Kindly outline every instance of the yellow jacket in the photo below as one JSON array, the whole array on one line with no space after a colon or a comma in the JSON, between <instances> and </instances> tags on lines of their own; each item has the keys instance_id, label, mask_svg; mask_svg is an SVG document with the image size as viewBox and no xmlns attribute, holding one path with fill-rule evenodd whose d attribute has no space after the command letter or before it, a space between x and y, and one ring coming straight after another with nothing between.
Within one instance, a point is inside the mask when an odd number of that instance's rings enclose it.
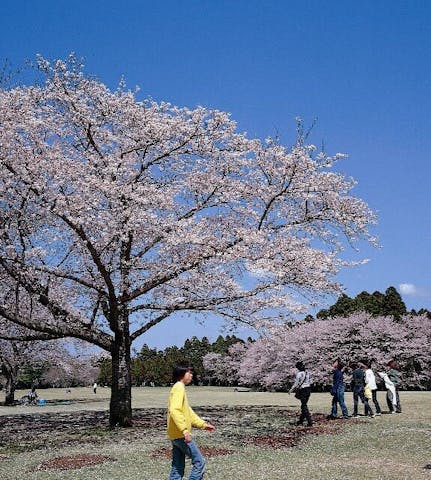
<instances>
[{"instance_id":1,"label":"yellow jacket","mask_svg":"<svg viewBox=\"0 0 431 480\"><path fill-rule=\"evenodd\" d=\"M185 389L185 385L180 381L175 383L170 392L168 407L167 424L167 431L169 439L176 439L184 437L184 432L186 431L191 432L191 427L205 428L206 422L197 415L189 405Z\"/></svg>"}]
</instances>

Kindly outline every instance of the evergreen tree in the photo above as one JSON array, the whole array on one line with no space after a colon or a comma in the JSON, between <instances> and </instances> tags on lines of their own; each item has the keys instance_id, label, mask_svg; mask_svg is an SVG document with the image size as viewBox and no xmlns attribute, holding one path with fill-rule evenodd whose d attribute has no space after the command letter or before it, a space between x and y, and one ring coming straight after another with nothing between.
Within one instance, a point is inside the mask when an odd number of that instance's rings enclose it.
<instances>
[{"instance_id":1,"label":"evergreen tree","mask_svg":"<svg viewBox=\"0 0 431 480\"><path fill-rule=\"evenodd\" d=\"M386 291L384 296L383 307L382 315L391 315L398 321L400 321L402 316L406 314L407 312L406 306L397 290L391 285Z\"/></svg>"},{"instance_id":2,"label":"evergreen tree","mask_svg":"<svg viewBox=\"0 0 431 480\"><path fill-rule=\"evenodd\" d=\"M353 298L343 294L339 297L335 304L328 309L324 309L318 312L316 316L319 319L324 319L336 317L346 317L356 312L365 312L375 316L393 316L398 322L402 316L407 314L407 310L401 296L395 288L391 286L383 294L377 290L373 294L363 291Z\"/></svg>"},{"instance_id":3,"label":"evergreen tree","mask_svg":"<svg viewBox=\"0 0 431 480\"><path fill-rule=\"evenodd\" d=\"M357 305L356 301L345 294L342 294L338 299L336 303L329 308L329 310L322 310L317 313L317 318L322 318L322 319L335 317L336 316L347 316L357 310Z\"/></svg>"}]
</instances>

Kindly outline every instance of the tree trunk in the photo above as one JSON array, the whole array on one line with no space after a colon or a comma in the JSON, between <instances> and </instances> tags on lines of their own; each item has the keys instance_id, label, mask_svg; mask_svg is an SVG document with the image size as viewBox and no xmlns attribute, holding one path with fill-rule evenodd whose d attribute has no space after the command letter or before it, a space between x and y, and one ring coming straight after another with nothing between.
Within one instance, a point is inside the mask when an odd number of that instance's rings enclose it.
<instances>
[{"instance_id":1,"label":"tree trunk","mask_svg":"<svg viewBox=\"0 0 431 480\"><path fill-rule=\"evenodd\" d=\"M13 374L13 372L8 369L3 369L3 373L6 379L5 392L5 404L6 406L10 406L14 405L15 400L14 395L15 395L16 383L16 378Z\"/></svg>"},{"instance_id":2,"label":"tree trunk","mask_svg":"<svg viewBox=\"0 0 431 480\"><path fill-rule=\"evenodd\" d=\"M132 423L131 392L131 350L130 337L128 332L124 330L116 334L112 354L112 387L110 405L110 418L109 422L111 428L120 427L130 427Z\"/></svg>"}]
</instances>

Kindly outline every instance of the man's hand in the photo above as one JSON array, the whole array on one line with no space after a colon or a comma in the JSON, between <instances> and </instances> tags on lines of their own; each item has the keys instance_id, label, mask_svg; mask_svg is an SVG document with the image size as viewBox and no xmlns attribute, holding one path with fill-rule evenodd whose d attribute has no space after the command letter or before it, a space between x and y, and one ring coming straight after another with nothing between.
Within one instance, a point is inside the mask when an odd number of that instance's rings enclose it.
<instances>
[{"instance_id":1,"label":"man's hand","mask_svg":"<svg viewBox=\"0 0 431 480\"><path fill-rule=\"evenodd\" d=\"M211 424L205 424L207 425L203 428L206 430L212 432L215 430L215 426L214 426Z\"/></svg>"},{"instance_id":2,"label":"man's hand","mask_svg":"<svg viewBox=\"0 0 431 480\"><path fill-rule=\"evenodd\" d=\"M187 431L185 432L184 433L184 439L186 443L190 443L192 440L192 438L191 434Z\"/></svg>"}]
</instances>

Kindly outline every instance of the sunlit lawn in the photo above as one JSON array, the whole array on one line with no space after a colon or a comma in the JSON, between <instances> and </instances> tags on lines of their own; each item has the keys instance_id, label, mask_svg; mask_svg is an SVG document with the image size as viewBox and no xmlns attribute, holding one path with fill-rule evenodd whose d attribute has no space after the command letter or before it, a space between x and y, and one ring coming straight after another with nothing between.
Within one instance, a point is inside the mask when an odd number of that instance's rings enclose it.
<instances>
[{"instance_id":1,"label":"sunlit lawn","mask_svg":"<svg viewBox=\"0 0 431 480\"><path fill-rule=\"evenodd\" d=\"M431 470L423 468L431 462L431 392L400 392L404 414L383 415L374 419L362 418L358 421L351 420L328 423L320 421L329 433L307 435L294 446L282 448L245 441L246 436L270 438L294 430L294 416L279 414L287 410L298 411L298 401L292 396L282 393L237 392L232 389L208 387L188 387L189 401L197 409L206 406L202 411L218 428L214 434L195 430L195 438L200 446L228 450L228 455L213 456L207 459L207 479L216 480L343 479L431 479ZM89 441L82 435L80 440L70 441L70 432L56 433L55 441L31 450L31 446L22 449L13 444L13 439L2 438L0 449L0 480L29 479L39 480L56 479L162 480L168 478L170 463L169 457L153 454L170 447L165 435L162 416L169 388L134 388L133 395L133 408L138 409L148 408L147 416L158 415L159 422L145 434L137 427L127 433L109 432L104 427L92 430L91 435L98 435L98 441ZM31 415L30 419L42 412L60 419L68 412L78 415L83 411L107 411L109 401L110 389L100 388L95 395L91 388L78 388L66 393L65 389L38 390L39 397L49 400L63 400L71 403L31 407L0 407L0 424L21 428L23 423L18 415L23 413ZM89 466L76 470L36 470L42 463L51 458L84 453L109 455L113 460L94 466ZM310 406L313 413L329 413L330 394L316 393L311 396ZM385 411L385 392L379 392L380 403ZM352 410L351 393L346 392L347 405ZM67 447L61 445L61 435L69 439ZM247 405L250 410L244 409L234 407ZM3 415L17 415L15 420ZM17 392L16 398L27 392Z\"/></svg>"}]
</instances>

